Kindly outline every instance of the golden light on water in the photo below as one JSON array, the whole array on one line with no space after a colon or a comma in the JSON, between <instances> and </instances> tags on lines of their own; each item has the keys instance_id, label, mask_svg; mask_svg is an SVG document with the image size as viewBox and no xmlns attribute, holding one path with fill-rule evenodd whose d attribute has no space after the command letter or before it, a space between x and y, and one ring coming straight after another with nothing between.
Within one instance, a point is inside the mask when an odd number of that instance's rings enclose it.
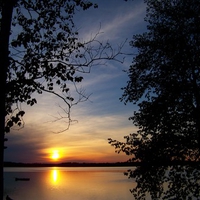
<instances>
[{"instance_id":1,"label":"golden light on water","mask_svg":"<svg viewBox=\"0 0 200 200\"><path fill-rule=\"evenodd\" d=\"M56 167L54 167L50 169L46 177L46 182L50 185L55 189L56 188L60 188L69 184L71 183L69 182L68 181L68 173L63 173L63 172L60 168Z\"/></svg>"},{"instance_id":2,"label":"golden light on water","mask_svg":"<svg viewBox=\"0 0 200 200\"><path fill-rule=\"evenodd\" d=\"M51 183L56 184L56 185L59 184L60 178L60 174L59 170L55 168L56 169L51 170L50 177Z\"/></svg>"},{"instance_id":3,"label":"golden light on water","mask_svg":"<svg viewBox=\"0 0 200 200\"><path fill-rule=\"evenodd\" d=\"M57 182L58 180L58 170L54 169L53 172L52 176L54 177L52 177L54 182Z\"/></svg>"}]
</instances>

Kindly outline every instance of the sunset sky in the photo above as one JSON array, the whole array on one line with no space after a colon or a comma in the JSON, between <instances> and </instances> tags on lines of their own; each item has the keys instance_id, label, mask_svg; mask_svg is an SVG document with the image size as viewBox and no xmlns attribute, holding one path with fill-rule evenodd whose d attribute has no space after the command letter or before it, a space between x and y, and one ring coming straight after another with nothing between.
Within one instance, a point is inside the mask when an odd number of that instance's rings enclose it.
<instances>
[{"instance_id":1,"label":"sunset sky","mask_svg":"<svg viewBox=\"0 0 200 200\"><path fill-rule=\"evenodd\" d=\"M91 94L89 101L81 103L74 107L71 114L73 119L78 120L78 123L74 123L69 130L62 133L54 133L66 128L66 121L52 122L61 110L57 105L66 106L58 99L48 94L37 96L38 103L32 107L21 105L26 113L24 117L25 127L20 130L13 130L7 135L8 141L5 146L9 147L5 151L5 161L24 162L28 163L39 162L45 163L50 162L112 162L125 161L129 159L125 154L116 154L115 149L108 144L108 138L123 140L123 137L136 130L129 118L137 108L130 104L125 106L119 99L123 92L120 88L125 86L128 79L127 74L122 71L129 68L132 60L132 56L127 56L123 64L118 63L113 61L101 66L95 66L92 70L90 74L84 75L84 80L80 85L85 89L87 94ZM126 2L123 0L90 0L99 5L98 9L90 9L86 11L78 13L75 17L75 23L80 32L79 37L85 39L98 32L99 28L101 33L97 38L101 41L105 41L109 40L114 46L121 43L127 39L130 41L133 34L141 33L146 29L144 19L146 6L142 0L130 0ZM127 43L122 51L132 54L134 51Z\"/></svg>"}]
</instances>

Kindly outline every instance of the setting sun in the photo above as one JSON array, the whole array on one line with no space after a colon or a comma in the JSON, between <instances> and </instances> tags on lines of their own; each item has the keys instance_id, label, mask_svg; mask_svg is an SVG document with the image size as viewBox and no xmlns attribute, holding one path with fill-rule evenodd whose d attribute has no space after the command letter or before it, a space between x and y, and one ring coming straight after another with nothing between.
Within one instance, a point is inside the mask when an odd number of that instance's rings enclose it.
<instances>
[{"instance_id":1,"label":"setting sun","mask_svg":"<svg viewBox=\"0 0 200 200\"><path fill-rule=\"evenodd\" d=\"M60 157L58 150L53 150L51 158L54 160L58 160Z\"/></svg>"},{"instance_id":2,"label":"setting sun","mask_svg":"<svg viewBox=\"0 0 200 200\"><path fill-rule=\"evenodd\" d=\"M44 155L47 155L44 158L46 161L51 163L52 161L53 163L60 162L64 162L66 159L66 149L61 147L50 147L52 148L47 148L43 150Z\"/></svg>"}]
</instances>

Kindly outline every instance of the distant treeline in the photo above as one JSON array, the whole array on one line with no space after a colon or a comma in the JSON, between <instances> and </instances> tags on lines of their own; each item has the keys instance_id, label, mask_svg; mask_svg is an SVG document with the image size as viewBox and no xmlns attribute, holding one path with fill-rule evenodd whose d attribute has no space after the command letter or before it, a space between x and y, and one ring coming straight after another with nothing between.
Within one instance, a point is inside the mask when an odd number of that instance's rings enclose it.
<instances>
[{"instance_id":1,"label":"distant treeline","mask_svg":"<svg viewBox=\"0 0 200 200\"><path fill-rule=\"evenodd\" d=\"M168 162L158 162L154 163L138 162L125 162L107 163L81 163L75 162L57 163L26 163L8 162L4 162L4 167L55 167L53 166L60 167L114 167L133 166L131 167L138 166L143 166L147 167L152 166L158 167L159 166L164 166L187 165L200 165L200 162L190 161L172 161Z\"/></svg>"},{"instance_id":2,"label":"distant treeline","mask_svg":"<svg viewBox=\"0 0 200 200\"><path fill-rule=\"evenodd\" d=\"M112 167L129 166L136 166L140 164L138 163L125 162L107 163L79 163L75 162L57 163L24 163L8 162L4 162L4 167L55 167L53 166L62 167Z\"/></svg>"}]
</instances>

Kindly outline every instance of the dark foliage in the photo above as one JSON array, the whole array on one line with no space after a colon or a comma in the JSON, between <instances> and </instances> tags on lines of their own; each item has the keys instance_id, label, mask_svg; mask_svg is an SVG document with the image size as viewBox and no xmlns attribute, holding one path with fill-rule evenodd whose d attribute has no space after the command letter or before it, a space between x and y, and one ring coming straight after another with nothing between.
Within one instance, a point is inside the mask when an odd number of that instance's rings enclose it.
<instances>
[{"instance_id":1,"label":"dark foliage","mask_svg":"<svg viewBox=\"0 0 200 200\"><path fill-rule=\"evenodd\" d=\"M139 108L130 119L137 128L138 126L138 131L125 137L126 142L120 142L115 140L109 139L109 143L116 148L118 153L122 151L129 155L133 155L132 162L138 161L142 163L136 170L129 172L129 176L135 178L138 186L132 191L136 199L145 199L146 193L149 193L153 199L190 199L193 197L200 199L199 169L200 129L200 61L199 57L200 51L200 0L165 0L161 1L147 0L147 14L145 19L148 23L147 32L133 36L131 46L137 49L137 55L135 56L128 72L129 79L125 88L121 100L126 103L131 102L138 105ZM169 187L165 186L169 183Z\"/></svg>"}]
</instances>

